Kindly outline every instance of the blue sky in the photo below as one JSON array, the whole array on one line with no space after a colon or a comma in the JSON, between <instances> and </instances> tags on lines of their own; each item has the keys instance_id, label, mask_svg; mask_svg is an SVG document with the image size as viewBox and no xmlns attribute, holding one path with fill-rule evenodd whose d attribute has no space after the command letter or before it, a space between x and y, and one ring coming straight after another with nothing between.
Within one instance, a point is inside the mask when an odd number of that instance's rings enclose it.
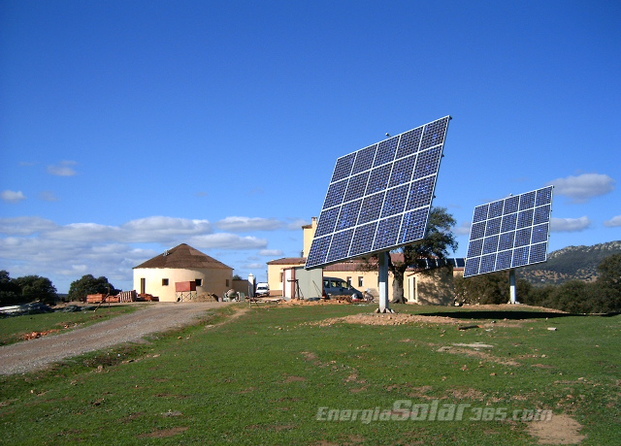
<instances>
[{"instance_id":1,"label":"blue sky","mask_svg":"<svg viewBox=\"0 0 621 446\"><path fill-rule=\"evenodd\" d=\"M50 278L60 293L68 291L70 283L86 274L107 277L117 288L132 289L132 267L180 243L188 243L234 268L236 274L266 278L266 261L301 254L303 225L319 214L336 158L376 142L450 114L452 118L433 205L445 207L457 220L458 256L465 256L474 205L555 184L551 249L621 240L620 148L621 74L621 4L617 1L443 1L154 1L6 0L0 3L0 265L14 277L35 274Z\"/></svg>"}]
</instances>

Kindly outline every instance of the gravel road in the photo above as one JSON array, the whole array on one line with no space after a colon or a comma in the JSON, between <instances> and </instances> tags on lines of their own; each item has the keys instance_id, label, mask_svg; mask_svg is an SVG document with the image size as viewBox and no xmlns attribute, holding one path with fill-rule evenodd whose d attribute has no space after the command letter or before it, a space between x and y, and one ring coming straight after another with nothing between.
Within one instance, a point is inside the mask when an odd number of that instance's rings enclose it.
<instances>
[{"instance_id":1,"label":"gravel road","mask_svg":"<svg viewBox=\"0 0 621 446\"><path fill-rule=\"evenodd\" d=\"M0 375L6 375L29 372L45 368L50 364L66 358L77 356L87 352L103 349L115 345L127 342L137 342L149 334L163 331L187 325L210 309L219 308L229 304L217 302L205 302L203 303L155 303L137 304L141 307L133 313L120 316L95 324L58 335L53 335L0 347Z\"/></svg>"}]
</instances>

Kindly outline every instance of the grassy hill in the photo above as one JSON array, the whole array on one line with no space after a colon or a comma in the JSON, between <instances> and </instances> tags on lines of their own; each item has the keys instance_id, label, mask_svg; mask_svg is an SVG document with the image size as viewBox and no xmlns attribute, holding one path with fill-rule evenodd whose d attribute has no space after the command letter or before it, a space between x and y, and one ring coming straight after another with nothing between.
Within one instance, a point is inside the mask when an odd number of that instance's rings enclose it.
<instances>
[{"instance_id":1,"label":"grassy hill","mask_svg":"<svg viewBox=\"0 0 621 446\"><path fill-rule=\"evenodd\" d=\"M531 266L521 269L519 275L534 284L559 284L571 280L576 280L592 281L596 279L598 266L605 258L615 254L621 254L621 240L590 246L571 246L550 253L547 262Z\"/></svg>"}]
</instances>

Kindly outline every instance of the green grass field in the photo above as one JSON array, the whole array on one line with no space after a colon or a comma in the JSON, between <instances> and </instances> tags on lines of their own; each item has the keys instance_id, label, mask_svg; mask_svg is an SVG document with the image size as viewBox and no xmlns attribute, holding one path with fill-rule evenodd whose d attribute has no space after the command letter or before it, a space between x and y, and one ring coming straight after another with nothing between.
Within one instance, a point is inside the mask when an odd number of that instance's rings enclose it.
<instances>
[{"instance_id":1,"label":"green grass field","mask_svg":"<svg viewBox=\"0 0 621 446\"><path fill-rule=\"evenodd\" d=\"M520 445L553 444L618 445L621 432L621 317L553 317L518 305L515 310L476 312L452 308L397 306L400 315L372 316L373 307L335 305L250 307L241 304L210 313L196 326L150 338L150 343L124 346L75 358L44 372L1 378L0 403L0 443L13 445L68 444L347 445ZM438 316L449 316L452 323L436 323ZM326 319L352 317L354 323ZM410 317L416 314L430 315L428 320ZM528 420L535 416L548 420L536 423ZM234 311L245 311L234 319Z\"/></svg>"},{"instance_id":2,"label":"green grass field","mask_svg":"<svg viewBox=\"0 0 621 446\"><path fill-rule=\"evenodd\" d=\"M112 306L104 305L97 308L95 305L96 311L91 310L76 312L58 312L10 317L0 319L0 345L6 345L16 342L23 341L25 336L37 332L45 332L52 331L48 335L58 334L72 329L85 327L90 324L100 322L113 317L135 311L137 308L130 305L116 305Z\"/></svg>"}]
</instances>

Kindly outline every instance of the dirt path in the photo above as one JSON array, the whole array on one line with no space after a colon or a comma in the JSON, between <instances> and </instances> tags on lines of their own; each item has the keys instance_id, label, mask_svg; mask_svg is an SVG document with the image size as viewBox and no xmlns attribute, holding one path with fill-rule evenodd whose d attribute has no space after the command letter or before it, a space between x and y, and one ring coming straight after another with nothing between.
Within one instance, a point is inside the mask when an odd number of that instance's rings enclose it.
<instances>
[{"instance_id":1,"label":"dirt path","mask_svg":"<svg viewBox=\"0 0 621 446\"><path fill-rule=\"evenodd\" d=\"M139 341L147 335L152 333L165 331L187 325L210 309L219 308L229 304L217 302L205 302L201 303L167 303L147 304L133 313L120 316L83 328L57 335L44 337L0 347L0 375L6 375L29 372L44 368L48 365L66 358L75 356L92 351L99 350L122 343Z\"/></svg>"}]
</instances>

